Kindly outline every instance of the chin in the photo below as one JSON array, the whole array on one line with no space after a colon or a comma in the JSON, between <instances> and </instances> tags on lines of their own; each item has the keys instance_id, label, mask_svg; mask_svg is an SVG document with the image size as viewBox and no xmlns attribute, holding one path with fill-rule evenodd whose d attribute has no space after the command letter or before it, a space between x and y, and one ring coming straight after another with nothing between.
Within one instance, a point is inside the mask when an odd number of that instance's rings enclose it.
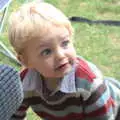
<instances>
[{"instance_id":1,"label":"chin","mask_svg":"<svg viewBox=\"0 0 120 120\"><path fill-rule=\"evenodd\" d=\"M69 74L72 69L72 67L71 67L67 69L62 73L61 72L62 75L61 76L63 77L68 74Z\"/></svg>"}]
</instances>

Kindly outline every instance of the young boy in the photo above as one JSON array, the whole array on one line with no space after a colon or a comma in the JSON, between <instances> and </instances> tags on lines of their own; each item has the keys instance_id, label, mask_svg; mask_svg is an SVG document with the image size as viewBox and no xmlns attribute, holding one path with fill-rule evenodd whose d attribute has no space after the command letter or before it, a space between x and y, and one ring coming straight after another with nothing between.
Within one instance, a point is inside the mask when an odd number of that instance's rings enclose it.
<instances>
[{"instance_id":1,"label":"young boy","mask_svg":"<svg viewBox=\"0 0 120 120\"><path fill-rule=\"evenodd\" d=\"M18 58L21 62L26 68L21 72L21 76L23 84L24 94L24 99L23 103L16 114L10 119L23 120L26 116L26 112L29 107L33 108L32 109L37 115L46 120L114 120L117 113L117 111L120 101L120 83L112 78L104 78L100 71L96 66L82 58L77 56L72 42L73 30L71 24L66 16L59 10L50 4L42 2L40 3L36 3L32 2L22 6L19 11L12 14L10 18L9 37L11 43L17 53Z\"/></svg>"}]
</instances>

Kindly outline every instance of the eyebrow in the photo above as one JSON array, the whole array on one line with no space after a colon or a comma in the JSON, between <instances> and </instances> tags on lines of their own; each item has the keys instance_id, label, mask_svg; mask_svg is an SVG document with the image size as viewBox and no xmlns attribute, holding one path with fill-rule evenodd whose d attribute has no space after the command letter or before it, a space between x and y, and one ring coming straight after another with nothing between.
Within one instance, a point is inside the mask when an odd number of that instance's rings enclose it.
<instances>
[{"instance_id":1,"label":"eyebrow","mask_svg":"<svg viewBox=\"0 0 120 120\"><path fill-rule=\"evenodd\" d=\"M43 43L40 43L38 47L35 49L43 48L41 47L46 47L50 45L52 39L49 39L47 42L43 40L44 41L40 41ZM66 34L62 36L59 36L61 42L63 39L70 38L69 34Z\"/></svg>"},{"instance_id":2,"label":"eyebrow","mask_svg":"<svg viewBox=\"0 0 120 120\"><path fill-rule=\"evenodd\" d=\"M68 34L64 34L66 35L60 36L60 38L65 39L66 38L70 38L70 35Z\"/></svg>"},{"instance_id":3,"label":"eyebrow","mask_svg":"<svg viewBox=\"0 0 120 120\"><path fill-rule=\"evenodd\" d=\"M49 46L51 44L47 43L41 43L43 44L39 44L39 46L35 49L37 49Z\"/></svg>"}]
</instances>

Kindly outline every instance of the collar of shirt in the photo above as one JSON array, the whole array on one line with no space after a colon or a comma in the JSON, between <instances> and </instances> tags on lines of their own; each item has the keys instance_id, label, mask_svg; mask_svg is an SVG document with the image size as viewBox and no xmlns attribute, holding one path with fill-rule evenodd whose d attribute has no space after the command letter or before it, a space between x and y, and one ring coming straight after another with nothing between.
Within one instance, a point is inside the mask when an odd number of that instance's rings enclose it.
<instances>
[{"instance_id":1,"label":"collar of shirt","mask_svg":"<svg viewBox=\"0 0 120 120\"><path fill-rule=\"evenodd\" d=\"M43 85L42 80L40 74L34 70L30 69L31 70L28 70L27 74L24 79L23 82L23 86L25 91L30 91L34 90L41 91L43 87L46 87L44 86ZM60 84L58 85L57 90L56 88L53 92L52 90L52 95L56 93L58 91L60 91L66 93L72 93L76 92L75 76L75 66L73 66L73 67L69 74L65 75L63 79L62 79Z\"/></svg>"},{"instance_id":2,"label":"collar of shirt","mask_svg":"<svg viewBox=\"0 0 120 120\"><path fill-rule=\"evenodd\" d=\"M66 75L61 82L60 87L60 91L64 92L65 93L75 93L76 92L76 88L75 75L75 64L69 74Z\"/></svg>"}]
</instances>

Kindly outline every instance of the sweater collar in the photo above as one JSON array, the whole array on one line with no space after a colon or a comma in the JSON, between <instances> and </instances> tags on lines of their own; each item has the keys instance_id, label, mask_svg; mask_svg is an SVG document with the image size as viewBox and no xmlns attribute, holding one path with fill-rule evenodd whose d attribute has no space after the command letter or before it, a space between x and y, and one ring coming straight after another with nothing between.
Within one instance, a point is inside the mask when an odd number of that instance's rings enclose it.
<instances>
[{"instance_id":1,"label":"sweater collar","mask_svg":"<svg viewBox=\"0 0 120 120\"><path fill-rule=\"evenodd\" d=\"M32 69L29 69L27 73L24 78L23 82L23 86L25 91L32 91L34 90L41 91L43 87L47 87L42 85L44 85L42 81L42 79L39 73L36 71ZM57 93L55 92L60 91L66 93L72 93L76 92L75 77L75 67L73 67L71 71L70 70L69 74L65 75L63 79L62 79L60 84L58 85L57 89L54 90L53 93Z\"/></svg>"}]
</instances>

